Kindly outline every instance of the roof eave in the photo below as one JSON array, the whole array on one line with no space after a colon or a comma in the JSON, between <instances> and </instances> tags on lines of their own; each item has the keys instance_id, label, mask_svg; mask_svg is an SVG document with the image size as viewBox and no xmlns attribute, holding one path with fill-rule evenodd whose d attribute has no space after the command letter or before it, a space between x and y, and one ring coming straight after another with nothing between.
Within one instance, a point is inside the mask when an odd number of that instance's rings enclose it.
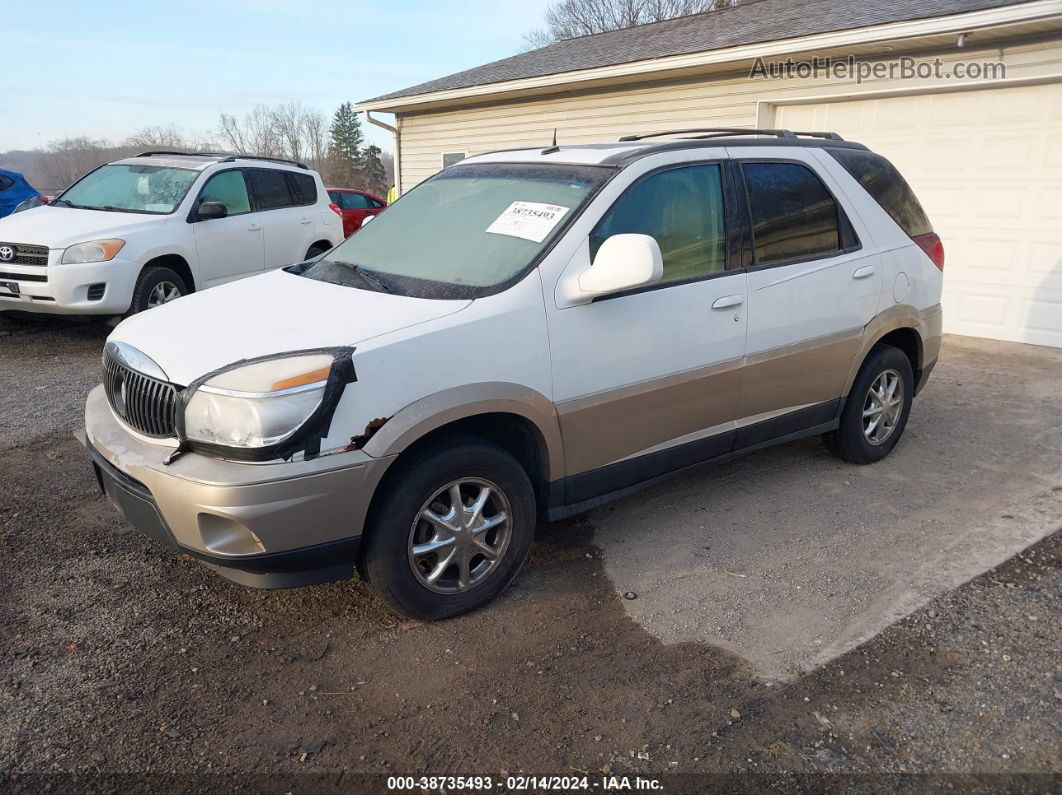
<instances>
[{"instance_id":1,"label":"roof eave","mask_svg":"<svg viewBox=\"0 0 1062 795\"><path fill-rule=\"evenodd\" d=\"M924 36L966 32L1018 22L1032 21L1062 14L1062 0L1033 0L1032 2L977 11L790 38L701 52L656 58L606 66L400 97L382 98L364 101L355 105L355 110L399 113L437 106L490 100L496 94L512 95L540 92L556 87L570 88L592 83L625 78L659 78L670 72L694 68L720 66L731 63L868 44L882 43Z\"/></svg>"}]
</instances>

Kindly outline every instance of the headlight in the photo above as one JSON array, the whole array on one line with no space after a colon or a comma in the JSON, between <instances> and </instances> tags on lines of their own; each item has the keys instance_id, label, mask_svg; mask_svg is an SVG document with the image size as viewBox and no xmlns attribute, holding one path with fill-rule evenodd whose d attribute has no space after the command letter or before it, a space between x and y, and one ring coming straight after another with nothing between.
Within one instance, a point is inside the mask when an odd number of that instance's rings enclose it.
<instances>
[{"instance_id":1,"label":"headlight","mask_svg":"<svg viewBox=\"0 0 1062 795\"><path fill-rule=\"evenodd\" d=\"M272 359L237 367L214 376L195 389L185 408L183 436L186 440L246 449L267 448L282 442L296 432L311 416L321 404L335 357L330 352Z\"/></svg>"},{"instance_id":2,"label":"headlight","mask_svg":"<svg viewBox=\"0 0 1062 795\"><path fill-rule=\"evenodd\" d=\"M65 264L106 262L114 258L124 245L125 241L120 239L107 239L85 242L68 247L62 255L61 263Z\"/></svg>"}]
</instances>

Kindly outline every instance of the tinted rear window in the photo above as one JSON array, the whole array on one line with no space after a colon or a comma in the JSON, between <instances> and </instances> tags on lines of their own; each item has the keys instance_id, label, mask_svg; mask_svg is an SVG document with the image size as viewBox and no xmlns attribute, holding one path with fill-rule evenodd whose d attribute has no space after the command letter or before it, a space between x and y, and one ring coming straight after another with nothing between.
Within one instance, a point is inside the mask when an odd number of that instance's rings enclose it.
<instances>
[{"instance_id":1,"label":"tinted rear window","mask_svg":"<svg viewBox=\"0 0 1062 795\"><path fill-rule=\"evenodd\" d=\"M932 233L931 223L910 187L896 168L885 158L870 152L855 150L828 149L829 153L855 178L901 228L911 237Z\"/></svg>"},{"instance_id":2,"label":"tinted rear window","mask_svg":"<svg viewBox=\"0 0 1062 795\"><path fill-rule=\"evenodd\" d=\"M293 202L284 172L278 170L254 169L249 172L258 210L268 210L291 206Z\"/></svg>"},{"instance_id":3,"label":"tinted rear window","mask_svg":"<svg viewBox=\"0 0 1062 795\"><path fill-rule=\"evenodd\" d=\"M805 166L794 163L744 162L742 168L747 189L752 222L756 265L768 265L835 255L843 249L841 230L836 202L816 174Z\"/></svg>"},{"instance_id":4,"label":"tinted rear window","mask_svg":"<svg viewBox=\"0 0 1062 795\"><path fill-rule=\"evenodd\" d=\"M292 184L295 203L303 205L311 205L316 203L317 199L317 190L314 178L310 174L305 174L288 172L288 176Z\"/></svg>"}]
</instances>

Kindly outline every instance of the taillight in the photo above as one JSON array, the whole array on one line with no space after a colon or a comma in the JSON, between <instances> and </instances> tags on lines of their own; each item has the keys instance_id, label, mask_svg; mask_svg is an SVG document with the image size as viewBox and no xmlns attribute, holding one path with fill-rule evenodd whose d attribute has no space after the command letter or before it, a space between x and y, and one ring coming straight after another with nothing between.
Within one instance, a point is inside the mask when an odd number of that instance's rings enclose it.
<instances>
[{"instance_id":1,"label":"taillight","mask_svg":"<svg viewBox=\"0 0 1062 795\"><path fill-rule=\"evenodd\" d=\"M330 203L329 208L335 212L338 216L342 217L342 213L341 209L338 205L334 203Z\"/></svg>"},{"instance_id":2,"label":"taillight","mask_svg":"<svg viewBox=\"0 0 1062 795\"><path fill-rule=\"evenodd\" d=\"M934 233L929 233L912 238L915 243L926 253L936 267L943 271L945 258L943 245L938 235Z\"/></svg>"}]
</instances>

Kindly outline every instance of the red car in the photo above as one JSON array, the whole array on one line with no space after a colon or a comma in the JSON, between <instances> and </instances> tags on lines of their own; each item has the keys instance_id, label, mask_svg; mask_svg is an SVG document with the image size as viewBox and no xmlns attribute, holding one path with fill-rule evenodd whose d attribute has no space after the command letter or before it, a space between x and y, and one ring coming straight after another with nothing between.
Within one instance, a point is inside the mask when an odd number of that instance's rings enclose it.
<instances>
[{"instance_id":1,"label":"red car","mask_svg":"<svg viewBox=\"0 0 1062 795\"><path fill-rule=\"evenodd\" d=\"M387 205L384 200L372 194L358 190L342 188L328 188L327 192L332 202L337 208L343 220L344 235L348 237L361 227L366 218L379 214Z\"/></svg>"}]
</instances>

